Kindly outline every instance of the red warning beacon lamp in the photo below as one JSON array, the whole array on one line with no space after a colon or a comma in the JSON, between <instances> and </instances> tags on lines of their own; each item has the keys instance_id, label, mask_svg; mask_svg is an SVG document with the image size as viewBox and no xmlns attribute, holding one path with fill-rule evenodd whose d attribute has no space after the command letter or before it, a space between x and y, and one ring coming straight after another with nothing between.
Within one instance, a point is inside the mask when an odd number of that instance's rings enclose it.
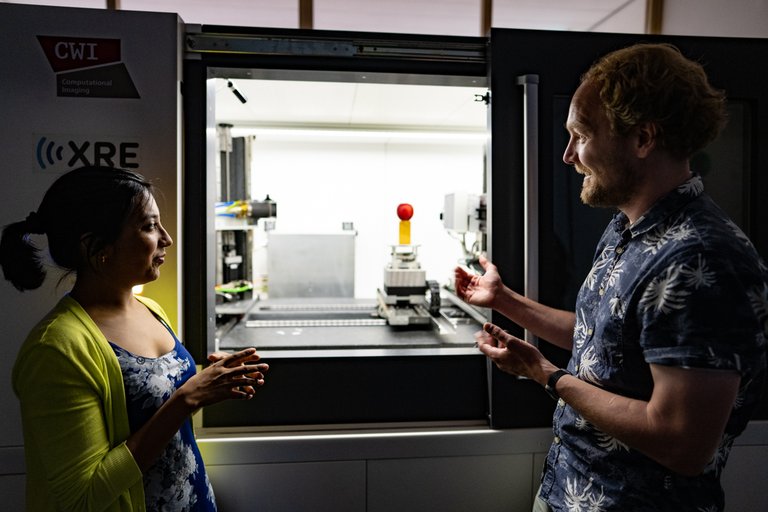
<instances>
[{"instance_id":1,"label":"red warning beacon lamp","mask_svg":"<svg viewBox=\"0 0 768 512\"><path fill-rule=\"evenodd\" d=\"M414 211L412 206L407 203L398 204L397 210L397 214L400 220L399 231L399 245L410 245L410 219L412 218Z\"/></svg>"}]
</instances>

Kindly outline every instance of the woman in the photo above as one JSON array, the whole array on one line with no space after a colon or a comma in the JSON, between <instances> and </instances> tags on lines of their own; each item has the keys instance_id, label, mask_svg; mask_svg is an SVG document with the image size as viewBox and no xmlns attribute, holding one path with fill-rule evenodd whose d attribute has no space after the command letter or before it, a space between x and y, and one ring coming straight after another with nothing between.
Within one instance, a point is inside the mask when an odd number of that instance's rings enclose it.
<instances>
[{"instance_id":1,"label":"woman","mask_svg":"<svg viewBox=\"0 0 768 512\"><path fill-rule=\"evenodd\" d=\"M0 262L7 280L21 291L40 287L46 275L38 250L29 240L29 233L46 234L52 260L75 277L74 287L30 333L20 350L13 371L13 386L21 404L27 473L27 506L29 510L170 510L179 511L216 510L215 502L191 428L190 415L199 408L228 399L249 399L263 383L267 364L255 364L260 358L252 348L229 355L221 353L210 356L211 365L196 375L194 361L173 333L165 314L156 302L133 294L132 287L158 279L171 238L162 226L150 183L138 174L120 169L87 166L60 176L47 192L39 208L23 221L5 227L0 242Z\"/></svg>"}]
</instances>

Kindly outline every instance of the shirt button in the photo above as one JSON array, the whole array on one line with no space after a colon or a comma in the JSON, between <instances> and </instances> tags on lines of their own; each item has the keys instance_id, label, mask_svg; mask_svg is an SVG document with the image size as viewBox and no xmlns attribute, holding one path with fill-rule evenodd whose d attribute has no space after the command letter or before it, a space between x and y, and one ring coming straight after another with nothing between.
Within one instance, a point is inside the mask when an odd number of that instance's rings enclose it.
<instances>
[{"instance_id":1,"label":"shirt button","mask_svg":"<svg viewBox=\"0 0 768 512\"><path fill-rule=\"evenodd\" d=\"M559 398L557 403L558 407L563 407L565 405L565 401L561 398Z\"/></svg>"},{"instance_id":2,"label":"shirt button","mask_svg":"<svg viewBox=\"0 0 768 512\"><path fill-rule=\"evenodd\" d=\"M599 295L602 296L606 293L605 292L604 288L601 287L599 290Z\"/></svg>"},{"instance_id":3,"label":"shirt button","mask_svg":"<svg viewBox=\"0 0 768 512\"><path fill-rule=\"evenodd\" d=\"M590 328L587 330L587 334L591 336L593 334L593 330L594 329Z\"/></svg>"},{"instance_id":4,"label":"shirt button","mask_svg":"<svg viewBox=\"0 0 768 512\"><path fill-rule=\"evenodd\" d=\"M623 253L624 249L622 247L618 247L616 250L616 253L620 255L621 254Z\"/></svg>"},{"instance_id":5,"label":"shirt button","mask_svg":"<svg viewBox=\"0 0 768 512\"><path fill-rule=\"evenodd\" d=\"M555 436L554 439L554 443L556 444L560 444L561 441L559 436Z\"/></svg>"}]
</instances>

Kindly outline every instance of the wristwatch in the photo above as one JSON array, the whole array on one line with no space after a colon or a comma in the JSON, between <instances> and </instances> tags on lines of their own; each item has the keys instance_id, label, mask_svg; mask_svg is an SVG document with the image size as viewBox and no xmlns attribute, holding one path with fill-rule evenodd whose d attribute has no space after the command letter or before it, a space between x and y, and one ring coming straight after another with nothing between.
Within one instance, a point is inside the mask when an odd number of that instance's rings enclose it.
<instances>
[{"instance_id":1,"label":"wristwatch","mask_svg":"<svg viewBox=\"0 0 768 512\"><path fill-rule=\"evenodd\" d=\"M556 390L556 385L560 378L561 378L565 375L573 375L565 369L558 369L550 375L545 386L546 391L554 400L558 400L560 397Z\"/></svg>"}]
</instances>

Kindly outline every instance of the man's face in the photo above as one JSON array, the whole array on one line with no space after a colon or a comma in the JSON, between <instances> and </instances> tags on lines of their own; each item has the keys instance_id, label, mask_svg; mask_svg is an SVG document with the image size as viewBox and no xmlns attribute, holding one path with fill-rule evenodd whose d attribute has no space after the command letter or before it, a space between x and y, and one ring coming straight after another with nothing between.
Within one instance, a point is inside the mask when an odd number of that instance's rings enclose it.
<instances>
[{"instance_id":1,"label":"man's face","mask_svg":"<svg viewBox=\"0 0 768 512\"><path fill-rule=\"evenodd\" d=\"M611 129L609 120L600 101L597 88L588 83L583 83L574 94L570 106L566 125L570 138L562 159L566 164L573 165L578 173L584 176L580 197L584 203L591 206L614 207L620 208L629 202L640 180L640 175L634 162L629 138L615 134Z\"/></svg>"}]
</instances>

